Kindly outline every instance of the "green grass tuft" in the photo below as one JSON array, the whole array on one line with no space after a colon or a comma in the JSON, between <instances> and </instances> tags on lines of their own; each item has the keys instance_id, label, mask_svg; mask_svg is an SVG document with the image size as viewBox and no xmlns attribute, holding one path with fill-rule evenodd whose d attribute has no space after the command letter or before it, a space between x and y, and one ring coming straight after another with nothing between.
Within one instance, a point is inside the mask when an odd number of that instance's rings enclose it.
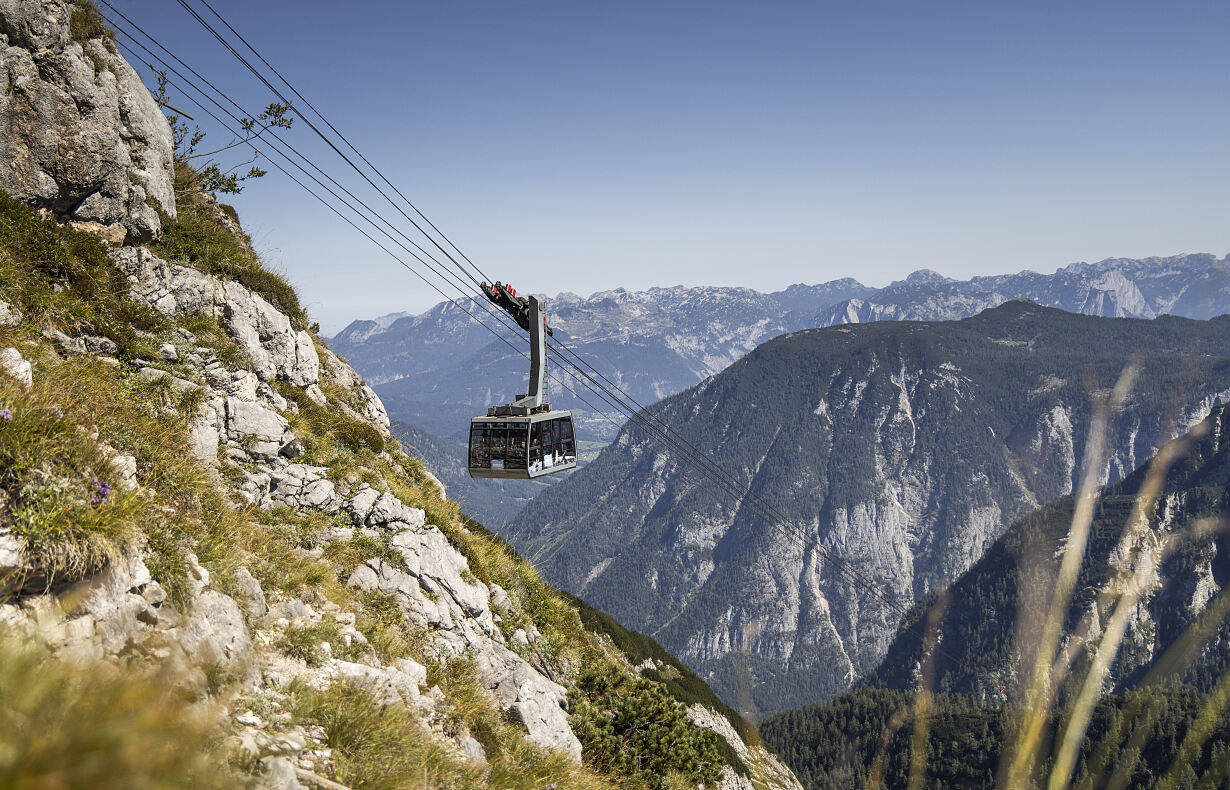
<instances>
[{"instance_id":1,"label":"green grass tuft","mask_svg":"<svg viewBox=\"0 0 1230 790\"><path fill-rule=\"evenodd\" d=\"M90 0L74 0L71 6L69 24L70 40L83 45L92 39L103 39L108 42L115 42L115 31L108 26L100 13Z\"/></svg>"},{"instance_id":2,"label":"green grass tuft","mask_svg":"<svg viewBox=\"0 0 1230 790\"><path fill-rule=\"evenodd\" d=\"M222 222L223 211L203 192L196 173L185 163L177 159L175 166L177 218L173 219L162 213L162 232L160 238L150 246L155 253L168 260L179 262L209 274L235 281L264 298L289 317L297 330L308 327L308 318L293 287L281 276L265 268L252 248L250 239L243 232L235 233Z\"/></svg>"},{"instance_id":3,"label":"green grass tuft","mask_svg":"<svg viewBox=\"0 0 1230 790\"><path fill-rule=\"evenodd\" d=\"M129 352L141 342L138 331L162 331L169 323L157 314L126 298L128 284L110 261L103 243L90 234L58 225L14 198L0 192L0 298L17 305L23 312L26 324L36 331L49 326L71 334L102 334L116 341L122 355Z\"/></svg>"}]
</instances>

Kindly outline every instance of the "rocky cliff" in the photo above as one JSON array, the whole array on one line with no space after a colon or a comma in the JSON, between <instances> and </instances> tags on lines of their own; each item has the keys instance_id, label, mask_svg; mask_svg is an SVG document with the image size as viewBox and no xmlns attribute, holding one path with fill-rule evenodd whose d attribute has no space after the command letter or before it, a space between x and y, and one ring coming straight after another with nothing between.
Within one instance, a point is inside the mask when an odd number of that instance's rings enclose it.
<instances>
[{"instance_id":1,"label":"rocky cliff","mask_svg":"<svg viewBox=\"0 0 1230 790\"><path fill-rule=\"evenodd\" d=\"M1168 467L1156 503L1144 492L1152 461L1122 481L1100 490L1078 581L1065 618L1065 643L1096 645L1108 628L1118 596L1129 590L1137 599L1104 686L1109 693L1133 689L1147 677L1150 683L1181 681L1207 694L1230 666L1230 625L1224 620L1221 595L1230 579L1226 518L1230 511L1230 406L1223 406L1172 447L1176 457ZM967 693L983 699L1005 699L1022 674L1021 659L1028 656L1031 613L1051 590L1059 566L1053 547L1064 543L1073 518L1073 499L1068 496L1024 516L1001 536L982 559L950 586L935 627L935 637L945 646L932 657L935 689ZM868 685L911 690L917 683L927 614L937 603L936 596L927 596L906 617L883 662L865 681ZM1130 517L1140 500L1144 520Z\"/></svg>"},{"instance_id":2,"label":"rocky cliff","mask_svg":"<svg viewBox=\"0 0 1230 790\"><path fill-rule=\"evenodd\" d=\"M584 626L576 605L550 588L503 542L463 518L433 475L395 442L381 399L310 331L292 289L262 268L238 225L200 187L189 167L171 160L171 133L148 92L134 78L86 2L14 1L0 4L10 89L1 112L8 134L0 200L0 583L0 721L0 772L16 786L337 788L349 786L547 787L798 786L749 728L691 675L651 676L604 632Z\"/></svg>"},{"instance_id":3,"label":"rocky cliff","mask_svg":"<svg viewBox=\"0 0 1230 790\"><path fill-rule=\"evenodd\" d=\"M149 240L160 228L158 210L175 217L171 139L159 107L129 64L122 58L97 13L87 3L7 1L0 6L0 78L9 87L0 97L0 189L34 206L97 231L116 242Z\"/></svg>"},{"instance_id":4,"label":"rocky cliff","mask_svg":"<svg viewBox=\"0 0 1230 790\"><path fill-rule=\"evenodd\" d=\"M853 691L766 719L760 727L807 787L827 790L867 784L873 774L883 776L884 786L905 786L923 762L924 787L1014 786L1005 775L1021 752L1019 730L1026 723L1043 731L1037 784L1049 773L1051 785L1067 787L1224 787L1223 757L1230 734L1230 721L1221 699L1230 665L1227 585L1230 581L1230 521L1230 406L1224 406L1123 481L1096 491L1088 522L1076 516L1077 532L1089 539L1068 542L1075 516L1072 496L1048 504L1019 519L972 568L941 594L928 595L908 614L883 663ZM1057 589L1064 546L1082 555L1070 592L1056 607L1060 627L1050 640L1043 636L1042 620ZM1072 782L1065 781L1057 756L1070 745L1080 757L1071 764ZM1031 695L1039 647L1045 644L1042 694ZM926 735L910 725L924 700L928 709ZM925 760L916 760L921 738L926 738Z\"/></svg>"},{"instance_id":5,"label":"rocky cliff","mask_svg":"<svg viewBox=\"0 0 1230 790\"><path fill-rule=\"evenodd\" d=\"M652 411L757 496L777 509L806 542L765 522L751 506L727 497L636 427L626 427L598 459L529 504L504 534L523 552L536 557L546 577L661 641L709 681L732 704L766 713L840 692L881 660L902 614L921 594L950 582L977 560L1014 518L1075 488L1096 392L1112 386L1131 359L1141 366L1131 399L1113 431L1102 480L1120 480L1172 436L1204 417L1218 400L1230 396L1230 317L1201 322L1169 317L1149 321L1093 318L1015 301L960 322L879 323L800 332L768 342L709 381L654 406Z\"/></svg>"}]
</instances>

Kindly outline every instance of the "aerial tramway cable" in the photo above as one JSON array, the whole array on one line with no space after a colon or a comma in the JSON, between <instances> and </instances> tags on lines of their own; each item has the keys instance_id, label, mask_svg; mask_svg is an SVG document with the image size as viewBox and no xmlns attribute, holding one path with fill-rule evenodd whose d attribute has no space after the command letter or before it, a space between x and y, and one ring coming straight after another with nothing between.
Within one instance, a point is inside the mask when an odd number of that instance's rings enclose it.
<instances>
[{"instance_id":1,"label":"aerial tramway cable","mask_svg":"<svg viewBox=\"0 0 1230 790\"><path fill-rule=\"evenodd\" d=\"M555 341L556 350L565 352L572 358L557 355L566 368L588 388L619 413L626 417L695 468L704 477L734 499L737 504L747 504L773 527L800 540L805 548L809 543L821 557L829 562L834 571L848 581L865 586L865 590L888 607L902 614L908 613L908 609L883 594L872 580L865 577L813 537L795 528L778 509L764 502L725 470L715 464L701 451L689 442L660 418L651 414L629 394L586 361L581 356L561 342ZM519 350L513 344L452 298L410 265L361 228L325 199L316 193L271 159L275 167L303 189L322 203L404 267L421 279L444 298L515 350ZM283 95L274 87L214 29L182 0L178 0L196 19L259 79L264 85L285 102L289 103ZM335 133L342 136L331 123L312 106L279 73L210 6L201 1L268 67ZM391 198L379 187L351 160L343 153L313 124L300 112L296 111L297 115L340 156L371 186L392 202ZM330 194L404 249L405 245L392 238L387 231L375 224L372 219L347 202L296 163L284 153L277 151L290 163L310 177ZM278 140L296 153L330 181L344 191L385 224L395 228L390 222L335 181L309 159L296 151L274 132L265 139ZM168 49L117 10L106 0L102 0L106 5L144 35L204 82L219 95L227 96L185 64ZM395 205L399 212L422 234L426 237L473 283L474 278L429 234L416 222ZM392 187L403 200L478 272L482 274L481 270L442 233L398 190ZM416 260L432 269L433 273L452 286L456 285L455 279L439 272L420 256L407 250ZM562 383L572 394L613 425L617 424L564 382ZM390 183L344 136L345 143L385 182ZM238 118L221 106L203 90L194 85L199 92L238 122ZM226 128L226 124L203 105L193 100L217 122ZM437 264L444 265L425 251L418 243L410 242ZM163 65L168 66L166 62L139 43L135 42ZM495 315L496 319L507 328L512 328L505 322L500 320L501 316ZM246 143L255 150L260 151L250 140ZM175 73L187 82L191 81L177 71ZM474 300L481 305L483 300ZM396 231L404 237L404 232ZM463 296L466 288L461 288Z\"/></svg>"},{"instance_id":2,"label":"aerial tramway cable","mask_svg":"<svg viewBox=\"0 0 1230 790\"><path fill-rule=\"evenodd\" d=\"M450 296L392 251L357 225L348 217L279 164L276 160L269 156L269 150L263 151L249 140L244 142L257 153L263 153L273 166L289 178L302 189L336 214L348 224L367 238L374 244L439 294L447 301L466 314L519 354L526 356L525 352L512 343L508 338L500 334L475 316L454 298ZM290 164L311 178L337 200L347 207L364 217L377 230L405 249L405 245L392 238L388 232L378 226L338 195L330 188L322 183L282 151L273 149L275 153L283 157ZM205 98L231 117L234 122L238 123L240 119L222 106L206 92L197 85L177 71L169 64L138 41L134 39L134 43L159 62L164 67L171 70ZM232 128L205 105L183 91L183 87L179 85L167 76L167 83L185 93L185 97L199 107L223 128L241 137L243 133ZM560 382L565 388L594 411L617 427L619 426L585 398L578 393L565 382ZM494 312L479 300L472 300L482 307L499 322L507 328L512 328L500 314ZM406 251L415 258L429 267L436 275L447 282L447 278L425 261L411 251ZM140 62L141 56L121 41L120 46ZM279 141L294 152L298 153L290 144L283 141ZM115 20L107 20L115 27L123 29ZM141 31L145 36L157 44L156 40ZM217 92L217 88L206 81L210 88ZM192 69L179 61L185 68ZM236 106L240 111L244 112L243 108ZM339 185L349 195L349 191ZM153 69L152 64L147 64Z\"/></svg>"},{"instance_id":3,"label":"aerial tramway cable","mask_svg":"<svg viewBox=\"0 0 1230 790\"><path fill-rule=\"evenodd\" d=\"M477 265L414 204L410 199L355 147L345 135L340 131L267 60L224 18L219 14L207 0L199 1L241 42L309 109L356 155L408 206L463 259L487 282L495 281Z\"/></svg>"},{"instance_id":4,"label":"aerial tramway cable","mask_svg":"<svg viewBox=\"0 0 1230 790\"><path fill-rule=\"evenodd\" d=\"M184 0L177 0L178 4L190 14L244 66L276 96L285 104L289 106L309 127L323 141L374 189L381 193L398 212L437 247L467 278L473 281L475 286L479 286L479 281L459 264L438 241L394 202L385 191L372 181L370 177L303 113L295 110L292 102L267 79L213 27ZM223 19L211 7L210 9L218 18ZM373 171L380 172L372 166ZM262 62L266 62L262 56Z\"/></svg>"}]
</instances>

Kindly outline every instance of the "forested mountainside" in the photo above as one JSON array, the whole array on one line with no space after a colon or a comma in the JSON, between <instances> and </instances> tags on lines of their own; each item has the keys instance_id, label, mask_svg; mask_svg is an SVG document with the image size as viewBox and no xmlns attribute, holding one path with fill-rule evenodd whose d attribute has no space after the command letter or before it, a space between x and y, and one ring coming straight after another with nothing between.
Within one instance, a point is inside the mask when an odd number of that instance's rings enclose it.
<instances>
[{"instance_id":1,"label":"forested mountainside","mask_svg":"<svg viewBox=\"0 0 1230 790\"><path fill-rule=\"evenodd\" d=\"M262 265L233 210L218 204L179 150L158 105L122 57L96 9L84 0L14 0L0 5L0 65L11 77L0 112L0 505L0 785L17 788L514 788L796 788L797 783L745 723L655 644L548 586L503 541L464 517L420 460L402 451L378 396L315 335L294 289Z\"/></svg>"},{"instance_id":2,"label":"forested mountainside","mask_svg":"<svg viewBox=\"0 0 1230 790\"><path fill-rule=\"evenodd\" d=\"M758 518L754 509L733 501L633 425L592 463L532 501L504 534L551 580L662 642L740 709L768 713L841 692L881 661L905 610L929 590L952 582L978 559L1015 518L1075 488L1095 395L1113 386L1131 360L1139 367L1134 389L1111 433L1101 481L1118 481L1172 437L1207 415L1217 399L1230 396L1230 316L1202 322L1168 316L1150 321L1080 316L1018 300L955 323L888 322L805 331L770 341L704 384L661 402L650 410L808 537L807 544Z\"/></svg>"},{"instance_id":3,"label":"forested mountainside","mask_svg":"<svg viewBox=\"0 0 1230 790\"><path fill-rule=\"evenodd\" d=\"M1052 642L1072 654L1055 670L1057 704L1048 704L1045 731L1055 734L1071 720L1084 686L1095 690L1088 729L1081 738L1075 787L1230 787L1227 771L1230 718L1219 695L1230 670L1230 625L1227 621L1230 541L1230 406L1224 406L1170 447L1171 458L1154 459L1124 480L1099 491L1088 534L1072 594L1058 610L1063 626ZM833 700L778 714L762 722L761 730L809 789L865 786L875 765L883 766L885 786L904 786L910 773L920 692L937 694L928 704L924 765L927 786L994 787L1014 749L1014 733L1038 644L1044 640L1039 614L1050 610L1047 599L1057 591L1062 547L1074 522L1074 499L1068 496L1020 518L970 570L944 592L927 595L906 618L882 665L856 689ZM1096 650L1114 658L1104 664L1091 660ZM1044 776L1056 761L1053 754L1041 762ZM1164 483L1156 490L1149 485L1164 473ZM1105 674L1089 678L1092 666Z\"/></svg>"},{"instance_id":4,"label":"forested mountainside","mask_svg":"<svg viewBox=\"0 0 1230 790\"><path fill-rule=\"evenodd\" d=\"M776 749L808 790L844 790L871 786L908 788L916 765L923 787L989 790L1005 786L998 778L1008 773L1004 763L1015 755L1012 739L1019 711L1001 702L943 693L927 698L927 713L921 738L915 728L918 694L877 689L863 689L843 694L835 700L779 713L760 724L766 741ZM1094 706L1089 726L1077 748L1077 769L1071 781L1058 783L1059 788L1101 788L1229 790L1226 767L1230 754L1230 716L1208 697L1188 688L1152 687L1099 699ZM1037 765L1035 782L1016 786L1040 787L1054 771L1056 759L1048 750ZM1044 714L1043 729L1052 734L1064 724L1060 713Z\"/></svg>"},{"instance_id":5,"label":"forested mountainside","mask_svg":"<svg viewBox=\"0 0 1230 790\"><path fill-rule=\"evenodd\" d=\"M815 286L797 285L771 295L737 288L659 288L643 292L609 291L583 298L566 293L546 302L560 338L646 406L715 374L760 343L788 331L881 320L958 320L1017 297L1045 305L1092 316L1149 318L1169 314L1203 319L1230 312L1230 260L1196 254L1139 260L1111 259L1092 264L1076 263L1048 275L1030 271L958 281L924 270L876 291L848 278ZM376 321L356 321L331 340L331 345L373 383L395 419L430 435L442 454L428 460L446 467L450 456L460 455L468 418L522 391L526 374L524 357L447 302L419 316L392 315ZM495 525L510 520L522 503L488 480L472 484L445 471L441 479L458 490L463 507ZM591 407L573 397L565 387L552 384L552 402L575 410L584 436L600 448L614 437L619 425L594 416ZM577 390L597 406L599 402L583 388Z\"/></svg>"},{"instance_id":6,"label":"forested mountainside","mask_svg":"<svg viewBox=\"0 0 1230 790\"><path fill-rule=\"evenodd\" d=\"M1108 686L1119 691L1134 687L1157 666L1157 661L1213 607L1212 637L1186 657L1179 679L1206 693L1230 666L1230 634L1218 603L1230 576L1230 443L1230 407L1223 407L1194 430L1166 477L1160 498L1146 510L1147 525L1133 523L1132 514L1150 469L1146 466L1100 493L1076 590L1066 612L1065 631L1074 632L1091 616L1099 629L1111 616L1101 591L1113 587L1144 540L1162 557L1155 573L1146 574L1139 602L1128 621L1124 642L1108 675ZM1042 594L1050 590L1059 567L1054 547L1062 545L1073 519L1074 499L1071 495L1030 513L1011 526L975 565L950 586L935 629L945 649L933 657L936 689L993 698L1016 675L1022 639L1029 641L1029 623L1020 612L1035 610ZM906 617L883 662L864 682L869 685L903 689L914 688L928 612L936 603L936 593L924 597Z\"/></svg>"}]
</instances>

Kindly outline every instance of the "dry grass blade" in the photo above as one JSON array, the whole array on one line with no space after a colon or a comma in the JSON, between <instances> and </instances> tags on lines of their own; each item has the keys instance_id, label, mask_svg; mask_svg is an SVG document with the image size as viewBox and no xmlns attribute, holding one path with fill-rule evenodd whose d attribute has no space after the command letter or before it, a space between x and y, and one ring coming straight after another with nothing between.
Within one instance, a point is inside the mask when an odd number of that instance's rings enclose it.
<instances>
[{"instance_id":1,"label":"dry grass blade","mask_svg":"<svg viewBox=\"0 0 1230 790\"><path fill-rule=\"evenodd\" d=\"M1200 618L1178 638L1155 663L1138 685L1146 687L1159 683L1163 678L1173 675L1190 663L1192 659L1214 634L1223 620L1230 612L1230 592L1223 590L1207 604ZM1123 790L1128 784L1131 765L1119 763L1109 777L1105 777L1111 754L1119 742L1120 729L1106 734L1092 751L1084 777L1076 786L1080 790L1091 790L1099 778L1105 780L1097 785L1107 790ZM1139 752L1156 715L1156 710L1147 709L1138 723L1142 697L1131 697L1122 711L1121 722L1124 727L1135 723L1127 748L1129 752ZM1206 519L1199 522L1188 532L1187 539L1195 539L1226 527L1225 523L1219 520Z\"/></svg>"},{"instance_id":2,"label":"dry grass blade","mask_svg":"<svg viewBox=\"0 0 1230 790\"><path fill-rule=\"evenodd\" d=\"M1050 671L1059 641L1065 616L1082 562L1098 496L1109 421L1121 409L1140 369L1133 362L1124 369L1111 393L1097 401L1082 464L1082 478L1060 568L1039 634L1032 640L1022 639L1017 644L1034 644L1033 666L1016 730L1013 747L1005 752L1006 764L1000 772L1001 786L1011 788L1026 787L1034 772L1048 718L1048 699L1058 683ZM1019 622L1029 622L1023 612Z\"/></svg>"},{"instance_id":3,"label":"dry grass blade","mask_svg":"<svg viewBox=\"0 0 1230 790\"><path fill-rule=\"evenodd\" d=\"M903 709L895 713L884 730L875 756L872 762L867 784L865 790L880 790L884 781L888 756L888 749L894 737L910 716L910 711Z\"/></svg>"},{"instance_id":4,"label":"dry grass blade","mask_svg":"<svg viewBox=\"0 0 1230 790\"><path fill-rule=\"evenodd\" d=\"M948 594L944 590L929 611L927 617L921 671L921 681L915 697L914 721L911 749L911 763L908 788L912 790L920 790L923 786L928 755L928 742L930 721L932 709L935 668L935 652L940 640L940 624L943 612L948 602Z\"/></svg>"},{"instance_id":5,"label":"dry grass blade","mask_svg":"<svg viewBox=\"0 0 1230 790\"><path fill-rule=\"evenodd\" d=\"M1149 532L1152 515L1169 469L1176 459L1189 451L1197 432L1193 431L1187 439L1171 442L1164 446L1151 463L1145 480L1135 499L1132 512L1119 545L1120 556L1133 557L1118 578L1109 581L1104 593L1116 598L1112 615L1099 641L1093 659L1058 742L1059 748L1048 784L1049 790L1062 790L1071 780L1077 758L1093 709L1141 595L1155 579L1161 559L1160 550L1149 551L1139 545Z\"/></svg>"}]
</instances>

